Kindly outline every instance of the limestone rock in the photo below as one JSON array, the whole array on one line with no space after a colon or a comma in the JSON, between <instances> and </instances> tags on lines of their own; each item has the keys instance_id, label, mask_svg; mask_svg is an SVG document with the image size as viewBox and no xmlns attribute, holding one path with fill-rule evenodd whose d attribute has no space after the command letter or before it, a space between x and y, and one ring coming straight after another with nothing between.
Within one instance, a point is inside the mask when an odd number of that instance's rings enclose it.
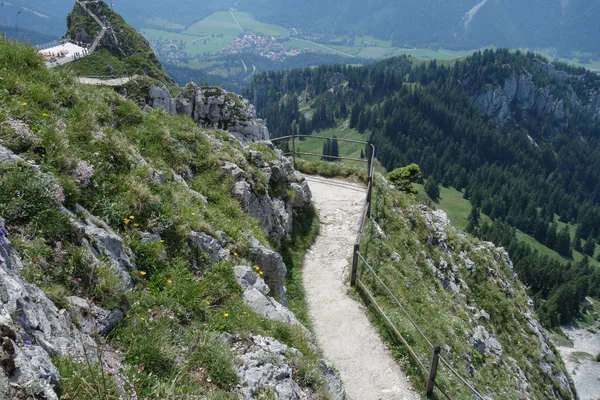
<instances>
[{"instance_id":1,"label":"limestone rock","mask_svg":"<svg viewBox=\"0 0 600 400\"><path fill-rule=\"evenodd\" d=\"M227 260L231 258L229 252L225 250L223 246L214 238L204 233L200 232L191 232L190 236L188 237L188 241L192 249L207 254L211 262L217 262L221 260L225 259Z\"/></svg>"},{"instance_id":2,"label":"limestone rock","mask_svg":"<svg viewBox=\"0 0 600 400\"><path fill-rule=\"evenodd\" d=\"M274 339L260 336L252 336L246 341L239 341L234 344L234 349L238 352L241 364L237 372L243 385L240 390L241 398L245 400L254 399L256 394L262 389L275 391L277 399L286 400L295 400L306 399L306 396L298 385L293 379L293 372L288 360L289 355L302 356L299 352Z\"/></svg>"},{"instance_id":3,"label":"limestone rock","mask_svg":"<svg viewBox=\"0 0 600 400\"><path fill-rule=\"evenodd\" d=\"M244 290L243 297L244 302L256 313L269 319L279 321L304 328L291 311L275 300L268 295L269 289L262 278L254 271L250 267L244 266L235 266L235 272L237 281Z\"/></svg>"},{"instance_id":4,"label":"limestone rock","mask_svg":"<svg viewBox=\"0 0 600 400\"><path fill-rule=\"evenodd\" d=\"M4 368L0 370L0 395L8 395L17 397L15 391L27 398L59 399L55 392L59 381L58 372L50 360L50 356L61 356L82 357L86 352L92 361L96 360L94 340L75 326L65 310L59 310L56 306L39 288L25 282L17 270L8 267L21 264L18 256L10 247L8 242L0 245L3 250L0 254L0 336L2 343L2 355ZM11 383L9 387L3 385L9 378ZM7 255L13 260L6 260Z\"/></svg>"},{"instance_id":5,"label":"limestone rock","mask_svg":"<svg viewBox=\"0 0 600 400\"><path fill-rule=\"evenodd\" d=\"M247 257L253 264L258 266L264 273L263 278L267 284L277 300L279 300L284 306L287 305L287 299L285 285L284 287L287 269L280 254L266 248L255 238L251 236L250 240L251 244Z\"/></svg>"},{"instance_id":6,"label":"limestone rock","mask_svg":"<svg viewBox=\"0 0 600 400\"><path fill-rule=\"evenodd\" d=\"M82 230L84 243L86 244L95 257L102 256L106 256L118 275L125 289L133 289L133 282L129 272L136 270L132 260L133 256L130 250L124 246L123 239L108 227L105 223L94 217L81 206L77 206L77 211L86 217L81 221L75 221L75 225Z\"/></svg>"},{"instance_id":7,"label":"limestone rock","mask_svg":"<svg viewBox=\"0 0 600 400\"><path fill-rule=\"evenodd\" d=\"M0 165L17 163L18 162L24 162L24 160L16 155L11 151L5 147L1 145L0 146Z\"/></svg>"},{"instance_id":8,"label":"limestone rock","mask_svg":"<svg viewBox=\"0 0 600 400\"><path fill-rule=\"evenodd\" d=\"M176 107L175 100L171 96L168 89L164 86L158 86L152 85L150 89L149 98L149 105L154 108L161 109L170 114L176 114Z\"/></svg>"},{"instance_id":9,"label":"limestone rock","mask_svg":"<svg viewBox=\"0 0 600 400\"><path fill-rule=\"evenodd\" d=\"M111 332L124 317L124 315L121 310L117 309L111 311L103 309L84 299L76 296L71 296L66 299L71 306L71 310L74 320L81 331L89 335L93 335L97 333L102 335L106 335Z\"/></svg>"},{"instance_id":10,"label":"limestone rock","mask_svg":"<svg viewBox=\"0 0 600 400\"><path fill-rule=\"evenodd\" d=\"M330 362L322 358L319 362L319 368L322 373L327 384L327 391L330 396L332 400L346 400L347 398L341 379L339 375Z\"/></svg>"}]
</instances>

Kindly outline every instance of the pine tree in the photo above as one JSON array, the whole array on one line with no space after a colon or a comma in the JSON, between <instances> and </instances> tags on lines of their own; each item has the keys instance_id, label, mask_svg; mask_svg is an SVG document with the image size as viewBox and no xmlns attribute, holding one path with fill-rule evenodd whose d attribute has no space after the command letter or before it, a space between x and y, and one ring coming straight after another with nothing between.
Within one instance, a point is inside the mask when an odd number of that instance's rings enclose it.
<instances>
[{"instance_id":1,"label":"pine tree","mask_svg":"<svg viewBox=\"0 0 600 400\"><path fill-rule=\"evenodd\" d=\"M567 256L571 256L572 254L571 248L570 244L571 244L569 229L566 224L560 231L557 236L556 247L555 246L556 251L562 255Z\"/></svg>"},{"instance_id":2,"label":"pine tree","mask_svg":"<svg viewBox=\"0 0 600 400\"><path fill-rule=\"evenodd\" d=\"M468 222L467 229L466 227L467 232L473 233L479 225L480 219L480 209L477 207L473 206L468 217Z\"/></svg>"},{"instance_id":3,"label":"pine tree","mask_svg":"<svg viewBox=\"0 0 600 400\"><path fill-rule=\"evenodd\" d=\"M575 236L572 244L573 250L581 252L583 251L581 244L582 237L579 229L577 229L575 233Z\"/></svg>"},{"instance_id":4,"label":"pine tree","mask_svg":"<svg viewBox=\"0 0 600 400\"><path fill-rule=\"evenodd\" d=\"M339 157L339 152L337 136L336 137L334 134L333 139L331 142L330 153L329 155L336 157ZM332 158L334 159L329 159L332 161L338 161L338 159Z\"/></svg>"},{"instance_id":5,"label":"pine tree","mask_svg":"<svg viewBox=\"0 0 600 400\"><path fill-rule=\"evenodd\" d=\"M433 178L429 178L426 182L424 187L425 191L430 198L435 201L439 199L440 192L439 189L439 185L437 181Z\"/></svg>"},{"instance_id":6,"label":"pine tree","mask_svg":"<svg viewBox=\"0 0 600 400\"><path fill-rule=\"evenodd\" d=\"M323 146L322 154L323 154L322 160L326 161L330 161L330 159L329 157L325 157L331 155L331 143L330 139L327 139Z\"/></svg>"},{"instance_id":7,"label":"pine tree","mask_svg":"<svg viewBox=\"0 0 600 400\"><path fill-rule=\"evenodd\" d=\"M595 252L596 244L592 236L590 235L587 240L583 248L583 253L591 257L593 257Z\"/></svg>"},{"instance_id":8,"label":"pine tree","mask_svg":"<svg viewBox=\"0 0 600 400\"><path fill-rule=\"evenodd\" d=\"M548 227L548 229L546 235L546 240L545 244L548 248L553 249L555 249L557 240L557 227L555 223L551 223Z\"/></svg>"}]
</instances>

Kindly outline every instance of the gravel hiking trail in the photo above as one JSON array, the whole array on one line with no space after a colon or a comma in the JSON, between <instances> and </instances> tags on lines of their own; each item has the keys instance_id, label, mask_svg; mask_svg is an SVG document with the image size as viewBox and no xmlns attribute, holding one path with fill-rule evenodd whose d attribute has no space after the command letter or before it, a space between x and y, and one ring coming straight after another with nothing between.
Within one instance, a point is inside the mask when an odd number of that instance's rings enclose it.
<instances>
[{"instance_id":1,"label":"gravel hiking trail","mask_svg":"<svg viewBox=\"0 0 600 400\"><path fill-rule=\"evenodd\" d=\"M317 341L326 358L333 363L340 374L349 400L386 400L417 399L421 398L412 389L406 375L402 372L366 315L365 307L348 295L349 286L345 283L349 273L350 266L348 260L351 256L366 193L365 187L344 181L306 175L320 219L320 232L315 242L306 255L304 263L303 276L310 316Z\"/></svg>"}]
</instances>

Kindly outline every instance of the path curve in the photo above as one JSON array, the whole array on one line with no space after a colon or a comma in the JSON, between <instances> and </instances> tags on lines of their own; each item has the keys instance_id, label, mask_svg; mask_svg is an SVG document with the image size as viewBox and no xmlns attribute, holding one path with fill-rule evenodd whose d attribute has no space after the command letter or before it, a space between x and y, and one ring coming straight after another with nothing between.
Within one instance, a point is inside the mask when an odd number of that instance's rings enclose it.
<instances>
[{"instance_id":1,"label":"path curve","mask_svg":"<svg viewBox=\"0 0 600 400\"><path fill-rule=\"evenodd\" d=\"M134 75L136 76L117 78L105 79L86 77L77 77L77 79L80 83L85 84L99 86L107 86L116 87L123 86L130 81L136 79L139 75Z\"/></svg>"},{"instance_id":2,"label":"path curve","mask_svg":"<svg viewBox=\"0 0 600 400\"><path fill-rule=\"evenodd\" d=\"M374 328L370 323L363 306L348 295L348 287L345 283L349 270L348 260L351 256L366 193L364 187L344 181L318 177L306 176L313 195L313 200L320 216L320 233L311 249L307 252L304 263L303 276L310 316L317 341L326 358L331 361L340 373L349 400L415 400L420 398L413 390L407 378L393 359L389 351Z\"/></svg>"}]
</instances>

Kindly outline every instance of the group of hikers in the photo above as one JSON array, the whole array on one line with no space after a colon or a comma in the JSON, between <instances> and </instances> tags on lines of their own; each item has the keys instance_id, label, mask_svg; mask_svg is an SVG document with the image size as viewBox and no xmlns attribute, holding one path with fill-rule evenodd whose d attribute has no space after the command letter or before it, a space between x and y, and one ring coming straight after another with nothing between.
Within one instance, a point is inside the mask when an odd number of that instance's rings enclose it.
<instances>
[{"instance_id":1,"label":"group of hikers","mask_svg":"<svg viewBox=\"0 0 600 400\"><path fill-rule=\"evenodd\" d=\"M76 45L82 48L82 52L76 52L68 56L70 52L66 49L54 52L47 52L41 51L40 53L44 58L46 62L54 63L58 63L62 59L66 57L70 56L70 61L78 60L84 56L90 54L89 44L84 42L80 41L69 40L68 42L72 44ZM60 42L62 46L65 44L65 40L62 38Z\"/></svg>"}]
</instances>

